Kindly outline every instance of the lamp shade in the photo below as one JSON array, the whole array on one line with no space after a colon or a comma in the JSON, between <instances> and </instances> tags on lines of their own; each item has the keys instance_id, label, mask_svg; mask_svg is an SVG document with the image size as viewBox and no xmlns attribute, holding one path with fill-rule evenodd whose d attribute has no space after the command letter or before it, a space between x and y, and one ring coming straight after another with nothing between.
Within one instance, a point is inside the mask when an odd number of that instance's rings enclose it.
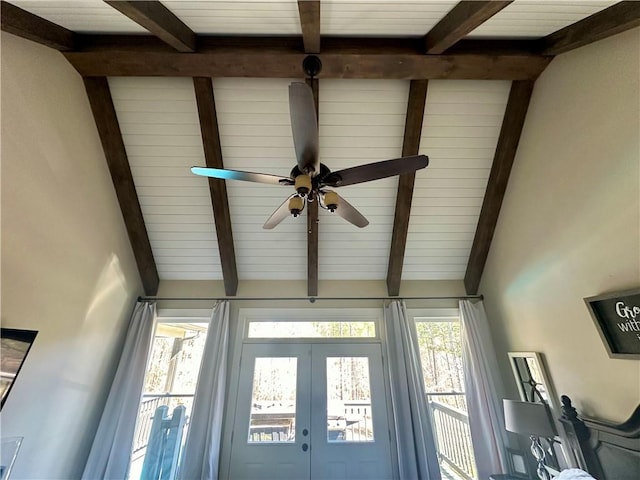
<instances>
[{"instance_id":1,"label":"lamp shade","mask_svg":"<svg viewBox=\"0 0 640 480\"><path fill-rule=\"evenodd\" d=\"M546 404L540 403L525 402L503 399L505 423L506 430L511 432L548 438L555 436L555 429L551 421Z\"/></svg>"}]
</instances>

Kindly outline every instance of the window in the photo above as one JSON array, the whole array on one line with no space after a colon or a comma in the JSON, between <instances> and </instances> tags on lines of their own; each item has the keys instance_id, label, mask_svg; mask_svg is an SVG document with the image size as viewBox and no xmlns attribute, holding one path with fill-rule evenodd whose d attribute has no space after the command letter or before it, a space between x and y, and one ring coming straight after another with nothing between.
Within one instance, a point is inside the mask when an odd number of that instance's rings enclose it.
<instances>
[{"instance_id":1,"label":"window","mask_svg":"<svg viewBox=\"0 0 640 480\"><path fill-rule=\"evenodd\" d=\"M129 479L134 480L144 477L146 472L157 467L151 465L151 459L162 459L153 465L162 464L162 469L169 468L176 471L180 450L186 438L197 381L205 343L208 324L204 319L191 319L186 321L174 322L164 321L159 318L152 344L145 377L142 399L139 407L132 452ZM170 432L176 440L174 445L166 445Z\"/></svg>"},{"instance_id":2,"label":"window","mask_svg":"<svg viewBox=\"0 0 640 480\"><path fill-rule=\"evenodd\" d=\"M243 338L252 342L262 342L271 339L324 339L335 339L339 341L379 341L380 337L377 329L377 324L380 319L380 311L376 309L359 309L358 310L327 308L299 309L268 309L242 309L240 321L244 329L242 333Z\"/></svg>"},{"instance_id":3,"label":"window","mask_svg":"<svg viewBox=\"0 0 640 480\"><path fill-rule=\"evenodd\" d=\"M425 385L430 401L437 401L466 412L466 403L464 395L464 380L462 368L462 359L460 329L460 321L456 318L447 319L439 318L417 318L416 327L418 333L419 345Z\"/></svg>"},{"instance_id":4,"label":"window","mask_svg":"<svg viewBox=\"0 0 640 480\"><path fill-rule=\"evenodd\" d=\"M375 323L371 321L289 321L285 322L263 321L249 321L248 338L328 338L361 337L375 337Z\"/></svg>"},{"instance_id":5,"label":"window","mask_svg":"<svg viewBox=\"0 0 640 480\"><path fill-rule=\"evenodd\" d=\"M413 316L415 320L427 400L435 431L439 459L443 477L459 479L477 478L469 427L466 400L464 392L464 376L462 358L461 326L457 309L434 310L430 311L415 312Z\"/></svg>"}]
</instances>

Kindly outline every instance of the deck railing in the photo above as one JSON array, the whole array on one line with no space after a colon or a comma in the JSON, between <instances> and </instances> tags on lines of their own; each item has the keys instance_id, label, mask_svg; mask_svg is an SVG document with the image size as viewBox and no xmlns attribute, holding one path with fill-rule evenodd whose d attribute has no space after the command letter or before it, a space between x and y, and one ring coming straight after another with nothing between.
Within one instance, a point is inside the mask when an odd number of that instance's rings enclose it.
<instances>
[{"instance_id":1,"label":"deck railing","mask_svg":"<svg viewBox=\"0 0 640 480\"><path fill-rule=\"evenodd\" d=\"M371 404L369 400L361 401L353 400L344 402L344 418L347 426L345 430L344 441L364 442L373 441L374 437L373 427L371 413Z\"/></svg>"},{"instance_id":2,"label":"deck railing","mask_svg":"<svg viewBox=\"0 0 640 480\"><path fill-rule=\"evenodd\" d=\"M429 405L435 432L439 459L462 479L467 480L472 480L477 477L469 427L468 416L464 411L451 405L464 405L464 394L454 393L439 393L427 395ZM177 405L185 405L187 418L185 425L185 431L188 427L194 395L176 394L145 394L139 410L134 439L133 455L142 455L147 444L154 414L158 406L167 405L171 412ZM345 402L345 417L362 415L366 419L370 418L370 402ZM365 440L368 435L366 427L364 438L348 438L352 441Z\"/></svg>"},{"instance_id":3,"label":"deck railing","mask_svg":"<svg viewBox=\"0 0 640 480\"><path fill-rule=\"evenodd\" d=\"M464 394L454 393L439 393L431 395L427 395L435 431L439 458L441 462L452 470L463 479L472 480L476 478L476 471L467 412L450 405L455 404L459 405L464 404ZM435 399L438 397L447 398L447 403Z\"/></svg>"},{"instance_id":4,"label":"deck railing","mask_svg":"<svg viewBox=\"0 0 640 480\"><path fill-rule=\"evenodd\" d=\"M157 408L162 405L168 406L170 412L179 405L184 405L186 409L186 420L184 428L186 432L188 428L193 400L193 394L143 394L143 399L140 406L137 419L134 437L133 452L134 456L147 447L150 432L154 414Z\"/></svg>"}]
</instances>

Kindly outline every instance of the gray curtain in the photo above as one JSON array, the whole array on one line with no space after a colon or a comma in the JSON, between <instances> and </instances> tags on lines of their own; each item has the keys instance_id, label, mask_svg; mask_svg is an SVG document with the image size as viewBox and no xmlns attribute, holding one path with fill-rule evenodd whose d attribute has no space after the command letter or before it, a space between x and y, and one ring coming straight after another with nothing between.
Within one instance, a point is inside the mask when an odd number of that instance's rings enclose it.
<instances>
[{"instance_id":1,"label":"gray curtain","mask_svg":"<svg viewBox=\"0 0 640 480\"><path fill-rule=\"evenodd\" d=\"M152 337L156 307L154 303L138 302L134 308L121 357L101 419L82 477L87 480L104 479L114 479L121 480L127 477L138 410L141 398L145 373Z\"/></svg>"},{"instance_id":2,"label":"gray curtain","mask_svg":"<svg viewBox=\"0 0 640 480\"><path fill-rule=\"evenodd\" d=\"M397 450L399 465L400 480L441 480L433 431L426 403L426 396L420 359L416 327L407 314L404 302L393 301L384 310L384 324L386 340L387 365L390 381L394 427L397 440Z\"/></svg>"},{"instance_id":3,"label":"gray curtain","mask_svg":"<svg viewBox=\"0 0 640 480\"><path fill-rule=\"evenodd\" d=\"M474 304L468 300L461 300L459 304L462 330L463 362L466 395L471 435L479 478L483 479L500 472L507 472L504 446L506 442L506 434L504 426L504 418L501 404L503 395L503 390L498 365L486 315L482 300Z\"/></svg>"},{"instance_id":4,"label":"gray curtain","mask_svg":"<svg viewBox=\"0 0 640 480\"><path fill-rule=\"evenodd\" d=\"M229 302L225 301L217 304L214 310L208 330L192 411L189 430L182 457L178 478L185 480L216 480L218 476L221 437L227 368L227 357L229 338Z\"/></svg>"}]
</instances>

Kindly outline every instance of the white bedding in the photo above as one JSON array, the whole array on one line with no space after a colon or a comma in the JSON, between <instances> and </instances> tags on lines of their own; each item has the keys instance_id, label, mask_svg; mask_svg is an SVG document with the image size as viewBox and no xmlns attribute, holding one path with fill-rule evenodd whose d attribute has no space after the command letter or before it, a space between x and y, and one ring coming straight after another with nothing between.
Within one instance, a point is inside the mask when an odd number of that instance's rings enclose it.
<instances>
[{"instance_id":1,"label":"white bedding","mask_svg":"<svg viewBox=\"0 0 640 480\"><path fill-rule=\"evenodd\" d=\"M571 469L563 470L556 476L555 476L553 480L595 480L591 475L584 471L579 469L573 468Z\"/></svg>"}]
</instances>

